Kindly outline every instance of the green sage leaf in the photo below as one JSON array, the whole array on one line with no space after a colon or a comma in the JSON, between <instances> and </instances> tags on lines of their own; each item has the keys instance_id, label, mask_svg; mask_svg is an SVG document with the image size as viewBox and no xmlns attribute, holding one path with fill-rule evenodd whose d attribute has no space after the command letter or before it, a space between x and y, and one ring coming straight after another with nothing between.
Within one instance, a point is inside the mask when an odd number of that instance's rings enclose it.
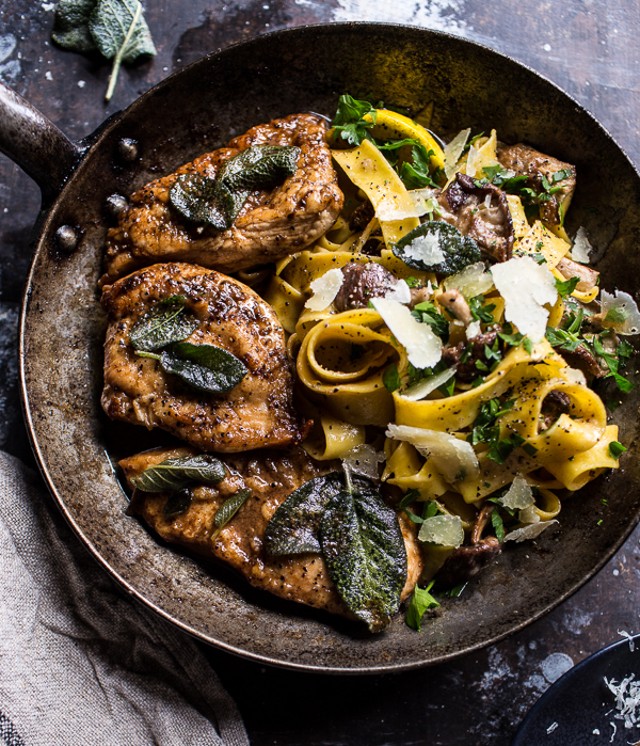
<instances>
[{"instance_id":1,"label":"green sage leaf","mask_svg":"<svg viewBox=\"0 0 640 746\"><path fill-rule=\"evenodd\" d=\"M245 488L240 490L225 500L215 513L213 522L215 529L211 537L213 541L218 536L220 532L232 519L252 494L250 489Z\"/></svg>"},{"instance_id":2,"label":"green sage leaf","mask_svg":"<svg viewBox=\"0 0 640 746\"><path fill-rule=\"evenodd\" d=\"M374 491L349 492L345 490L334 496L326 507L321 525L321 541L322 551L330 576L342 599L355 616L364 621L372 632L380 631L389 624L391 618L399 609L400 597L407 575L407 559L405 546L396 513L384 503L380 496Z\"/></svg>"},{"instance_id":3,"label":"green sage leaf","mask_svg":"<svg viewBox=\"0 0 640 746\"><path fill-rule=\"evenodd\" d=\"M293 146L281 146L260 145L247 148L225 162L221 168L217 180L221 188L228 191L248 191L275 186L297 170L297 163L301 152L299 147Z\"/></svg>"},{"instance_id":4,"label":"green sage leaf","mask_svg":"<svg viewBox=\"0 0 640 746\"><path fill-rule=\"evenodd\" d=\"M168 496L163 508L163 516L168 519L170 519L182 514L187 511L191 504L193 496L190 487L184 487L177 492L173 493Z\"/></svg>"},{"instance_id":5,"label":"green sage leaf","mask_svg":"<svg viewBox=\"0 0 640 746\"><path fill-rule=\"evenodd\" d=\"M469 237L462 234L457 228L442 221L426 221L401 238L393 248L394 255L410 267L424 271L430 271L447 276L460 271L469 265L481 260L481 250L475 241Z\"/></svg>"},{"instance_id":6,"label":"green sage leaf","mask_svg":"<svg viewBox=\"0 0 640 746\"><path fill-rule=\"evenodd\" d=\"M130 342L136 351L155 352L175 342L181 342L191 335L199 325L198 321L193 315L186 311L186 297L175 295L156 303L148 314L133 325L130 334Z\"/></svg>"},{"instance_id":7,"label":"green sage leaf","mask_svg":"<svg viewBox=\"0 0 640 746\"><path fill-rule=\"evenodd\" d=\"M324 511L330 499L344 489L344 476L337 471L310 480L292 492L274 513L267 526L264 539L266 552L271 556L299 555L309 553L321 553L319 534Z\"/></svg>"},{"instance_id":8,"label":"green sage leaf","mask_svg":"<svg viewBox=\"0 0 640 746\"><path fill-rule=\"evenodd\" d=\"M236 356L224 349L213 345L203 344L197 345L186 342L179 342L173 344L160 354L160 365L165 372L178 376L182 381L192 388L205 393L226 393L236 386L244 377L248 371L245 365Z\"/></svg>"},{"instance_id":9,"label":"green sage leaf","mask_svg":"<svg viewBox=\"0 0 640 746\"><path fill-rule=\"evenodd\" d=\"M141 12L142 8L139 0L98 0L89 20L89 30L100 52L105 58L110 60L118 57L122 62L129 63L133 62L141 56L152 56L157 53L147 24Z\"/></svg>"},{"instance_id":10,"label":"green sage leaf","mask_svg":"<svg viewBox=\"0 0 640 746\"><path fill-rule=\"evenodd\" d=\"M59 0L55 10L52 38L55 43L66 49L81 53L93 52L97 49L96 44L89 30L89 20L98 0Z\"/></svg>"},{"instance_id":11,"label":"green sage leaf","mask_svg":"<svg viewBox=\"0 0 640 746\"><path fill-rule=\"evenodd\" d=\"M145 469L142 473L131 478L132 485L137 489L143 492L175 492L193 484L211 485L220 482L226 476L226 471L222 462L210 454L200 454L168 459Z\"/></svg>"},{"instance_id":12,"label":"green sage leaf","mask_svg":"<svg viewBox=\"0 0 640 746\"><path fill-rule=\"evenodd\" d=\"M223 195L219 193L215 179L193 173L195 174L183 174L178 177L171 188L169 196L172 206L186 219L195 223L209 225L218 230L225 230L230 224L227 217L228 203ZM242 203L247 198L245 194ZM231 206L235 209L235 205Z\"/></svg>"}]
</instances>

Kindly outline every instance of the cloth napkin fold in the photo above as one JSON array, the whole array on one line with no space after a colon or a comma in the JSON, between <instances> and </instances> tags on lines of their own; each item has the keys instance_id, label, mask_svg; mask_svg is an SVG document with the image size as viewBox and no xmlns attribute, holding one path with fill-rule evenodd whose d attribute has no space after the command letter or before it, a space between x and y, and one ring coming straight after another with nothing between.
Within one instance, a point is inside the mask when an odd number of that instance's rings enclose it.
<instances>
[{"instance_id":1,"label":"cloth napkin fold","mask_svg":"<svg viewBox=\"0 0 640 746\"><path fill-rule=\"evenodd\" d=\"M194 641L128 597L97 564L59 516L38 476L13 457L0 452L0 743L4 746L147 746L154 743L163 746L248 746L249 741L237 708Z\"/></svg>"}]
</instances>

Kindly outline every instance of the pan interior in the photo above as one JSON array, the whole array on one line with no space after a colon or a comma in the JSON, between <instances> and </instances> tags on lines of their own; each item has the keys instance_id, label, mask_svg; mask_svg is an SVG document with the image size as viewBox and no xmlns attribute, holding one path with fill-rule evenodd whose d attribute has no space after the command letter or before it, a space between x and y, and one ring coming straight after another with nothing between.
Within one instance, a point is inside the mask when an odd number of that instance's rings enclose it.
<instances>
[{"instance_id":1,"label":"pan interior","mask_svg":"<svg viewBox=\"0 0 640 746\"><path fill-rule=\"evenodd\" d=\"M505 57L460 39L420 29L372 24L353 24L296 29L265 36L197 62L148 93L103 131L43 222L25 299L21 346L24 405L36 452L46 478L64 514L93 554L134 596L201 640L250 658L287 667L349 673L405 669L433 663L493 642L544 614L594 574L622 543L638 519L637 396L633 393L613 415L629 448L624 469L597 481L564 505L560 530L526 546L507 551L458 598L415 634L398 617L385 634L369 638L345 624L255 593L222 569L207 567L157 542L136 520L125 515L127 501L112 468L112 457L137 450L147 435L137 432L130 438L107 424L99 406L104 320L96 289L105 231L109 221L103 205L110 194L125 194L252 126L280 115L309 110L331 115L342 92L379 101L415 114L433 101L433 130L447 134L469 126L475 133L496 128L503 142L523 141L578 166L578 189L570 213L569 233L584 225L596 250L604 287L636 291L633 278L640 277L640 253L629 251L640 227L639 178L622 152L591 116L547 81ZM73 253L61 253L53 236L60 225L78 227L82 239ZM137 140L139 156L133 163L119 159L118 143L123 137ZM604 493L608 499L605 515L601 497Z\"/></svg>"}]
</instances>

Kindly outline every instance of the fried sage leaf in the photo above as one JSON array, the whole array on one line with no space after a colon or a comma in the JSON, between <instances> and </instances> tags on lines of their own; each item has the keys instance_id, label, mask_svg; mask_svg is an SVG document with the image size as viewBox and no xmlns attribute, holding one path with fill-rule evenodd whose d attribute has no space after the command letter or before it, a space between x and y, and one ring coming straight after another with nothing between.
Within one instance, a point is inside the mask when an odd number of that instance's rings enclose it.
<instances>
[{"instance_id":1,"label":"fried sage leaf","mask_svg":"<svg viewBox=\"0 0 640 746\"><path fill-rule=\"evenodd\" d=\"M190 487L184 487L178 491L169 495L165 503L162 511L165 518L170 519L182 514L187 511L191 504L193 497L193 495Z\"/></svg>"},{"instance_id":2,"label":"fried sage leaf","mask_svg":"<svg viewBox=\"0 0 640 746\"><path fill-rule=\"evenodd\" d=\"M148 314L133 325L130 335L130 342L136 351L155 352L175 342L180 342L186 339L198 327L199 321L186 310L186 297L179 295L175 295L160 301L154 306Z\"/></svg>"},{"instance_id":3,"label":"fried sage leaf","mask_svg":"<svg viewBox=\"0 0 640 746\"><path fill-rule=\"evenodd\" d=\"M226 471L222 462L210 454L199 454L181 457L171 458L147 468L142 473L131 478L132 485L137 489L143 492L176 492L190 485L196 484L211 485L220 482L226 476Z\"/></svg>"},{"instance_id":4,"label":"fried sage leaf","mask_svg":"<svg viewBox=\"0 0 640 746\"><path fill-rule=\"evenodd\" d=\"M224 230L230 226L227 216L227 206L223 195L218 190L216 180L199 174L181 174L171 188L169 197L172 205L182 216L193 223L209 225L218 230ZM246 194L241 203L246 199Z\"/></svg>"},{"instance_id":5,"label":"fried sage leaf","mask_svg":"<svg viewBox=\"0 0 640 746\"><path fill-rule=\"evenodd\" d=\"M93 52L97 49L96 44L89 30L89 21L97 0L59 0L55 10L52 38L58 45L66 49L81 53Z\"/></svg>"},{"instance_id":6,"label":"fried sage leaf","mask_svg":"<svg viewBox=\"0 0 640 746\"><path fill-rule=\"evenodd\" d=\"M320 526L325 509L330 499L344 488L344 477L338 471L309 480L289 495L285 501L278 507L267 526L265 534L265 549L270 556L296 555L308 553L321 553L321 547L319 537Z\"/></svg>"},{"instance_id":7,"label":"fried sage leaf","mask_svg":"<svg viewBox=\"0 0 640 746\"><path fill-rule=\"evenodd\" d=\"M225 161L215 179L198 174L184 174L178 177L170 191L170 203L186 219L195 223L209 225L217 230L226 230L231 226L243 208L250 191L277 186L288 176L296 171L300 148L292 146L264 146L251 146Z\"/></svg>"},{"instance_id":8,"label":"fried sage leaf","mask_svg":"<svg viewBox=\"0 0 640 746\"><path fill-rule=\"evenodd\" d=\"M192 388L201 392L218 394L228 392L242 380L247 372L247 368L236 356L224 349L213 345L203 344L196 345L186 342L181 342L173 344L162 352L159 357L160 364L165 372L178 376L181 380Z\"/></svg>"},{"instance_id":9,"label":"fried sage leaf","mask_svg":"<svg viewBox=\"0 0 640 746\"><path fill-rule=\"evenodd\" d=\"M215 529L210 539L215 540L221 531L232 519L251 495L251 489L244 488L237 491L236 493L225 500L215 513L213 521Z\"/></svg>"},{"instance_id":10,"label":"fried sage leaf","mask_svg":"<svg viewBox=\"0 0 640 746\"><path fill-rule=\"evenodd\" d=\"M399 610L401 593L407 578L407 559L405 547L396 512L386 505L373 489L356 492L342 491L335 495L325 509L321 525L321 539L322 553L330 576L342 599L355 616L364 621L372 632L379 632L387 626L391 618Z\"/></svg>"},{"instance_id":11,"label":"fried sage leaf","mask_svg":"<svg viewBox=\"0 0 640 746\"><path fill-rule=\"evenodd\" d=\"M442 221L426 221L401 238L393 248L393 254L410 267L424 271L430 271L447 276L460 271L469 265L481 260L481 250L475 241L471 238L462 234L457 228Z\"/></svg>"}]
</instances>

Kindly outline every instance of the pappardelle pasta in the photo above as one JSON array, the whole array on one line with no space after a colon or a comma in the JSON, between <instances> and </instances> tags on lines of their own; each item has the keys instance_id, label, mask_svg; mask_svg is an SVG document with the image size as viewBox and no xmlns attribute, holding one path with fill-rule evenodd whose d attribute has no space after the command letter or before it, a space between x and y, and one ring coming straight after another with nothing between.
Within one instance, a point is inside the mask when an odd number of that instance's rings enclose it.
<instances>
[{"instance_id":1,"label":"pappardelle pasta","mask_svg":"<svg viewBox=\"0 0 640 746\"><path fill-rule=\"evenodd\" d=\"M281 320L297 376L299 407L315 423L304 448L318 461L341 460L352 473L379 478L396 507L416 524L425 568L410 600L408 622L418 628L424 610L437 603L431 589L460 587L500 551L505 542L533 539L558 522L563 500L608 469L617 468L623 450L616 425L608 424L606 407L591 383L604 378L624 393L630 386L623 369L633 350L626 337L640 330L640 314L628 293L600 289L598 272L588 265L589 242L582 228L571 238L563 227L576 182L575 168L522 144L504 145L495 131L477 136L465 129L445 144L417 121L395 111L343 96L329 134L345 202L341 215L331 229L311 246L277 261L274 271L260 277L263 293Z\"/></svg>"}]
</instances>

